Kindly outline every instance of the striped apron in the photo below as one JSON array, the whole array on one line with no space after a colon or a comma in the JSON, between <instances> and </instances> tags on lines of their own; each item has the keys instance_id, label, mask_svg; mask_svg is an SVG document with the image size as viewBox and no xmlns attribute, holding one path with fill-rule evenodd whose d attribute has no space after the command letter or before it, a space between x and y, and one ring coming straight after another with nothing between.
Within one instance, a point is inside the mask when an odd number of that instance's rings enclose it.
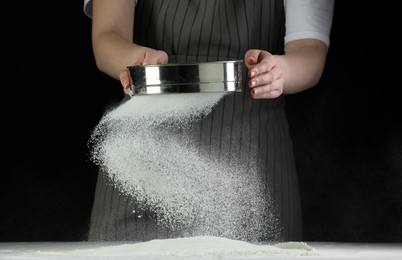
<instances>
[{"instance_id":1,"label":"striped apron","mask_svg":"<svg viewBox=\"0 0 402 260\"><path fill-rule=\"evenodd\" d=\"M266 50L274 54L283 54L284 45L285 21L283 1L267 0L139 0L136 6L134 40L137 44L166 51L169 56L169 63L180 63L243 59L246 51L252 48ZM244 71L244 91L225 96L212 112L196 123L192 132L194 140L201 149L214 152L211 156L247 158L253 152L257 154L261 172L261 179L266 185L274 204L275 214L278 219L279 236L268 234L259 240L301 241L302 237L301 209L297 177L293 153L292 142L284 109L285 101L283 96L272 100L252 100L247 84L246 68ZM120 193L101 169L98 176L89 231L86 238L91 241L116 240L145 241L150 239L176 237L181 234L157 226L151 213L143 212L135 205L135 199ZM140 219L134 211L145 216Z\"/></svg>"}]
</instances>

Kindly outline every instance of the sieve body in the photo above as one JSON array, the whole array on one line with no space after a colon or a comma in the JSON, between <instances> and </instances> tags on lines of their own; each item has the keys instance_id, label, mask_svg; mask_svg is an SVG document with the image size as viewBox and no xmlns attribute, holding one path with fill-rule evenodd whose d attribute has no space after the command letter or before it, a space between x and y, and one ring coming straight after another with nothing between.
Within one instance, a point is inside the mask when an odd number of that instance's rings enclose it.
<instances>
[{"instance_id":1,"label":"sieve body","mask_svg":"<svg viewBox=\"0 0 402 260\"><path fill-rule=\"evenodd\" d=\"M131 87L130 92L131 96L138 95L159 94L180 93L203 92L241 92L243 88L242 84L242 73L243 61L239 60L233 61L224 61L197 63L175 64L149 65L128 66L131 83Z\"/></svg>"}]
</instances>

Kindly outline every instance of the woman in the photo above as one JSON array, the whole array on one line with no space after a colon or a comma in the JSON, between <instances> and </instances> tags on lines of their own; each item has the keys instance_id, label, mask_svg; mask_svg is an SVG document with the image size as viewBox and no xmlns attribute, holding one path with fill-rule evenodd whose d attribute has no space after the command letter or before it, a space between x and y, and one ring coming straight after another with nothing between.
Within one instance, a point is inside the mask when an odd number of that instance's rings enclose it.
<instances>
[{"instance_id":1,"label":"woman","mask_svg":"<svg viewBox=\"0 0 402 260\"><path fill-rule=\"evenodd\" d=\"M292 0L181 0L95 0L84 0L84 11L92 20L92 42L97 67L103 72L121 82L125 93L129 94L129 78L126 67L132 65L199 62L225 60L243 60L247 68L244 91L225 96L207 117L202 119L193 130L198 132L200 148L214 136L229 138L226 143L221 141L211 144L214 150L225 151L234 151L245 157L255 152L261 171L261 178L274 202L280 231L279 236L267 234L258 240L302 240L302 218L296 170L291 139L284 109L284 95L297 93L315 86L319 81L325 65L333 13L334 0L312 0L308 1ZM109 182L104 172L100 171L98 179L88 240L146 240L157 237L173 237L181 234L167 231L155 236L142 231L155 224L152 218L140 219L131 213L135 207L128 198L119 193Z\"/></svg>"}]
</instances>

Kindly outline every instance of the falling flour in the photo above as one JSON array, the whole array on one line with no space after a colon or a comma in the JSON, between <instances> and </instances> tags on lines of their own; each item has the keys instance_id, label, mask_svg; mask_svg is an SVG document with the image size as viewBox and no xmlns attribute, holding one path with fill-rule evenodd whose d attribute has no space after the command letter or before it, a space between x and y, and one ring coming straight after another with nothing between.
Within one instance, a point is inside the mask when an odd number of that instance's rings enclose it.
<instances>
[{"instance_id":1,"label":"falling flour","mask_svg":"<svg viewBox=\"0 0 402 260\"><path fill-rule=\"evenodd\" d=\"M121 105L105 114L92 133L90 141L93 161L105 170L110 178L123 193L135 198L140 207L154 212L157 216L157 224L179 232L180 236L217 236L240 240L255 241L268 235L271 240L278 239L277 220L272 212L272 205L263 182L260 178L258 166L254 160L238 158L229 161L211 157L207 151L200 150L191 134L195 123L208 115L226 93L183 93L178 94L135 96Z\"/></svg>"}]
</instances>

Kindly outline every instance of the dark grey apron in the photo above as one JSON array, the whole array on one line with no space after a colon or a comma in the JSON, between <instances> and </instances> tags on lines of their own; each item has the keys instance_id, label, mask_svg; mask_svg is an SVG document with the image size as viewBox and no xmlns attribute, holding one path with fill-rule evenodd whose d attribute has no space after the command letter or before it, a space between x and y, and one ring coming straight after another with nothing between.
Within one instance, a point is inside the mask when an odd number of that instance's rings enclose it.
<instances>
[{"instance_id":1,"label":"dark grey apron","mask_svg":"<svg viewBox=\"0 0 402 260\"><path fill-rule=\"evenodd\" d=\"M284 45L285 21L283 1L264 0L140 0L136 6L134 40L138 44L166 51L169 56L169 63L202 62L207 61L243 59L245 52L249 49L254 48L266 50L274 54L283 54ZM246 82L246 70L244 70L244 91L226 96L209 115L195 125L192 133L201 150L212 151L214 156L247 158L252 150L257 152L261 173L261 181L265 182L274 203L272 210L277 217L279 234L270 234L270 230L259 240L287 240L300 241L302 233L301 211L298 184L291 140L284 108L284 97L271 100L252 100ZM96 188L88 240L127 240L142 241L158 238L166 238L180 236L180 232L168 230L155 224L155 216L136 207L135 198L129 198L119 192L100 169ZM133 210L144 217L139 218L137 214L133 214Z\"/></svg>"}]
</instances>

